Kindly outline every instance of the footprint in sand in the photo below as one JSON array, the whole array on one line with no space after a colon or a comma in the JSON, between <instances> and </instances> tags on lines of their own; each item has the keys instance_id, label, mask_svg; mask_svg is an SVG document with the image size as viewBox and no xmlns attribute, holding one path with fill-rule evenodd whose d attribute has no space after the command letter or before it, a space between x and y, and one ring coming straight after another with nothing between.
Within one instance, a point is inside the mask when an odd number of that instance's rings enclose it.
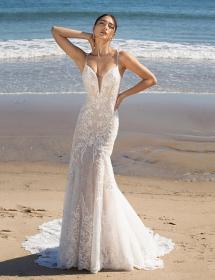
<instances>
[{"instance_id":1,"label":"footprint in sand","mask_svg":"<svg viewBox=\"0 0 215 280\"><path fill-rule=\"evenodd\" d=\"M8 209L3 207L0 207L0 216L3 217L10 217L14 218L14 217L16 213L14 213L18 210L17 209L9 208Z\"/></svg>"},{"instance_id":2,"label":"footprint in sand","mask_svg":"<svg viewBox=\"0 0 215 280\"><path fill-rule=\"evenodd\" d=\"M17 205L18 210L19 209L18 211L22 213L26 214L32 217L41 217L42 219L43 215L44 217L43 212L47 212L46 211L45 209L35 209L31 207L27 207L22 205Z\"/></svg>"},{"instance_id":3,"label":"footprint in sand","mask_svg":"<svg viewBox=\"0 0 215 280\"><path fill-rule=\"evenodd\" d=\"M9 217L13 218L19 213L23 213L33 217L43 217L46 210L44 209L36 209L29 207L28 207L21 205L17 205L18 210L14 208L8 208L0 207L0 217Z\"/></svg>"},{"instance_id":4,"label":"footprint in sand","mask_svg":"<svg viewBox=\"0 0 215 280\"><path fill-rule=\"evenodd\" d=\"M162 216L157 219L165 221L162 223L165 224L176 225L176 223L172 221L174 221L174 218L169 218L165 216Z\"/></svg>"},{"instance_id":5,"label":"footprint in sand","mask_svg":"<svg viewBox=\"0 0 215 280\"><path fill-rule=\"evenodd\" d=\"M5 229L1 230L0 231L0 238L2 238L6 239L10 236L9 235L8 233L12 231L11 230Z\"/></svg>"}]
</instances>

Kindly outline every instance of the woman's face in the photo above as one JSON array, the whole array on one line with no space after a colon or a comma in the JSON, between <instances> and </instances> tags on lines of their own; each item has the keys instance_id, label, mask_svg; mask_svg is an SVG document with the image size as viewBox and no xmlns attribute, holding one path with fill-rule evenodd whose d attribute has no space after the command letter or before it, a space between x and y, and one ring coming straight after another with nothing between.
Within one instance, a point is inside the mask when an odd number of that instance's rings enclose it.
<instances>
[{"instance_id":1,"label":"woman's face","mask_svg":"<svg viewBox=\"0 0 215 280\"><path fill-rule=\"evenodd\" d=\"M99 19L94 27L93 32L94 30L95 37L97 37L103 39L107 41L111 39L114 35L115 31L115 24L113 18L109 16L105 16L100 19Z\"/></svg>"}]
</instances>

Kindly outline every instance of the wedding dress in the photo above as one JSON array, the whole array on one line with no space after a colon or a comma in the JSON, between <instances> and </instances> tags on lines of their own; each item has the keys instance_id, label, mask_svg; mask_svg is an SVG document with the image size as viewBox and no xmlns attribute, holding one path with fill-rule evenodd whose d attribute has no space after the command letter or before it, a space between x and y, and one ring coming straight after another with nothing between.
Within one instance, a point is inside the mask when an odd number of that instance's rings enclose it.
<instances>
[{"instance_id":1,"label":"wedding dress","mask_svg":"<svg viewBox=\"0 0 215 280\"><path fill-rule=\"evenodd\" d=\"M74 267L88 270L92 273L96 273L103 268L115 270L133 270L133 268L150 270L164 267L163 259L158 258L168 253L174 248L175 244L172 240L153 232L150 228L146 227L119 188L115 180L110 156L112 152L115 139L117 135L119 123L118 112L114 107L119 90L121 78L118 66L118 51L116 51L115 63L103 76L101 82L93 69L87 63L87 58L82 74L82 79L87 93L85 101L80 110L74 133L69 166L68 181L65 193L63 214L62 218L49 221L39 226L40 232L32 236L27 236L26 240L22 242L22 247L31 252L39 254L35 262L40 265L53 268L67 269Z\"/></svg>"}]
</instances>

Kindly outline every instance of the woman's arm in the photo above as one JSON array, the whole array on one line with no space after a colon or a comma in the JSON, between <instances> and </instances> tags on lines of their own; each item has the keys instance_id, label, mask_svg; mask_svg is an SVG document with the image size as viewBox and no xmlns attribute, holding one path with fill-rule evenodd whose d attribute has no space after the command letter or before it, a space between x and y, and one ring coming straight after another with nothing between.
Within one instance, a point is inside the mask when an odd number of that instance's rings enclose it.
<instances>
[{"instance_id":1,"label":"woman's arm","mask_svg":"<svg viewBox=\"0 0 215 280\"><path fill-rule=\"evenodd\" d=\"M157 84L157 80L154 74L147 68L142 64L132 55L128 52L124 51L120 51L120 61L123 67L133 72L139 76L140 76L141 80L140 82L139 82L134 86L128 89L122 93L124 97L126 97L132 95L136 93L144 90L156 84Z\"/></svg>"},{"instance_id":2,"label":"woman's arm","mask_svg":"<svg viewBox=\"0 0 215 280\"><path fill-rule=\"evenodd\" d=\"M154 74L147 68L137 60L134 56L129 53L125 51L120 51L120 64L122 65L122 69L125 71L127 69L133 72L139 76L140 76L141 79L142 80L132 87L124 91L117 96L117 99L115 105L115 111L119 106L123 99L128 96L135 94L148 88L156 84L157 84L157 80Z\"/></svg>"},{"instance_id":3,"label":"woman's arm","mask_svg":"<svg viewBox=\"0 0 215 280\"><path fill-rule=\"evenodd\" d=\"M84 51L80 48L76 46L67 39L70 38L77 38L84 39L88 40L92 47L93 42L91 33L84 32L77 30L73 30L73 29L56 26L53 26L51 29L52 34L54 38L57 43L65 52L68 55L73 59L79 68L81 72L84 64L86 55Z\"/></svg>"}]
</instances>

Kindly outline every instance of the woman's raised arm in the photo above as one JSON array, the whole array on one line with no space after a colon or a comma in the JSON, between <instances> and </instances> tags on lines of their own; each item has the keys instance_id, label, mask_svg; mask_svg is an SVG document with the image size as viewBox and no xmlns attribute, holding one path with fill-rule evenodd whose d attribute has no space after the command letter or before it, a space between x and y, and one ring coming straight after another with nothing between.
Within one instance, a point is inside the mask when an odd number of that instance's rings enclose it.
<instances>
[{"instance_id":1,"label":"woman's raised arm","mask_svg":"<svg viewBox=\"0 0 215 280\"><path fill-rule=\"evenodd\" d=\"M92 48L93 44L92 35L93 34L85 32L68 28L56 26L52 26L51 30L53 37L54 38L56 42L65 53L73 59L81 71L83 67L85 59L86 54L85 53L82 49L73 44L68 38L77 38L84 39L88 40L91 45Z\"/></svg>"}]
</instances>

